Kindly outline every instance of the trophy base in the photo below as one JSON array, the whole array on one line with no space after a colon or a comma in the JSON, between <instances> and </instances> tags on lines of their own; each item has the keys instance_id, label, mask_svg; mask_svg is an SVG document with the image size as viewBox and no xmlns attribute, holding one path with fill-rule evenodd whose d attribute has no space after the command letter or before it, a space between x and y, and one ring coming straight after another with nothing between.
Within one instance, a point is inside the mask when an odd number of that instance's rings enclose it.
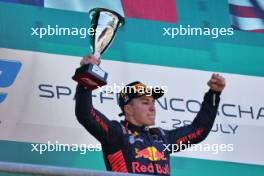
<instances>
[{"instance_id":1,"label":"trophy base","mask_svg":"<svg viewBox=\"0 0 264 176\"><path fill-rule=\"evenodd\" d=\"M99 66L92 64L88 64L81 66L82 67L76 69L74 76L71 78L80 84L81 85L85 86L87 89L92 90L93 90L99 87L103 86L107 84L107 78L108 74L102 70Z\"/></svg>"}]
</instances>

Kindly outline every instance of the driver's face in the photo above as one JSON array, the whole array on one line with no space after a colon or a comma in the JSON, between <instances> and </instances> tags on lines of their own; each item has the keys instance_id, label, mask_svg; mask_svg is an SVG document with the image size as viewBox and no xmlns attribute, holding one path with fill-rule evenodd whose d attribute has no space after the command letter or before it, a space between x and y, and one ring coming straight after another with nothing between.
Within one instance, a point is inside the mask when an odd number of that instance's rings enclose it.
<instances>
[{"instance_id":1,"label":"driver's face","mask_svg":"<svg viewBox=\"0 0 264 176\"><path fill-rule=\"evenodd\" d=\"M135 98L127 105L125 106L130 106L129 110L130 116L132 116L137 124L137 125L142 126L142 125L147 126L154 125L155 123L156 110L155 107L155 99L151 96L143 96L141 97Z\"/></svg>"}]
</instances>

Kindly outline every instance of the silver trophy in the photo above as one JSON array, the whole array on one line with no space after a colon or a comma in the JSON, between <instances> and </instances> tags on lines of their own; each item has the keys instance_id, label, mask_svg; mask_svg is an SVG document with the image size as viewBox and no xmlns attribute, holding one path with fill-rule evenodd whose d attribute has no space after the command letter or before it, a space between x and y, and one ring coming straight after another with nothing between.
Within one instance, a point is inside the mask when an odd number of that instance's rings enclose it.
<instances>
[{"instance_id":1,"label":"silver trophy","mask_svg":"<svg viewBox=\"0 0 264 176\"><path fill-rule=\"evenodd\" d=\"M124 25L124 18L116 12L112 11L108 9L100 8L95 8L89 12L91 19L91 27L95 31L95 35L90 36L91 49L94 56L99 59L109 46L114 38L118 28ZM107 84L107 76L109 75L98 66L94 64L88 64L76 69L75 75L72 78L80 84L86 87L91 90L95 89L104 85Z\"/></svg>"}]
</instances>

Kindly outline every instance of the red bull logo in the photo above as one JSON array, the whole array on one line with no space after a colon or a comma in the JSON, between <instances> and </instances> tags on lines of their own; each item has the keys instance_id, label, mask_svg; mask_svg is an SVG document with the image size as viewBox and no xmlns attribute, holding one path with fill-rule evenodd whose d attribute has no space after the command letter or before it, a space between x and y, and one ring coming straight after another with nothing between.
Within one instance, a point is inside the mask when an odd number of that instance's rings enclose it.
<instances>
[{"instance_id":1,"label":"red bull logo","mask_svg":"<svg viewBox=\"0 0 264 176\"><path fill-rule=\"evenodd\" d=\"M144 149L141 150L135 149L136 154L135 158L145 158L150 160L151 161L167 160L167 159L164 154L164 152L161 152L154 147L152 146L153 147L148 147Z\"/></svg>"},{"instance_id":2,"label":"red bull logo","mask_svg":"<svg viewBox=\"0 0 264 176\"><path fill-rule=\"evenodd\" d=\"M151 163L147 165L139 163L140 162L132 162L132 172L135 173L155 173L156 170L156 173L161 174L169 174L170 172L168 164L166 164L163 166L162 166L159 164L155 164Z\"/></svg>"}]
</instances>

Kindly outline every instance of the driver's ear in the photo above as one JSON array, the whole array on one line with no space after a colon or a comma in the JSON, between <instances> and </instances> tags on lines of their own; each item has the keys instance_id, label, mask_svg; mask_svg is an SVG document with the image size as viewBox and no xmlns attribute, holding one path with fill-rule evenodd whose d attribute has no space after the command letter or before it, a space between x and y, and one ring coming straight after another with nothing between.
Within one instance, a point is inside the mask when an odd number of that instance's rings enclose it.
<instances>
[{"instance_id":1,"label":"driver's ear","mask_svg":"<svg viewBox=\"0 0 264 176\"><path fill-rule=\"evenodd\" d=\"M124 111L126 115L131 116L133 113L133 109L131 104L126 104L128 105L124 105Z\"/></svg>"}]
</instances>

